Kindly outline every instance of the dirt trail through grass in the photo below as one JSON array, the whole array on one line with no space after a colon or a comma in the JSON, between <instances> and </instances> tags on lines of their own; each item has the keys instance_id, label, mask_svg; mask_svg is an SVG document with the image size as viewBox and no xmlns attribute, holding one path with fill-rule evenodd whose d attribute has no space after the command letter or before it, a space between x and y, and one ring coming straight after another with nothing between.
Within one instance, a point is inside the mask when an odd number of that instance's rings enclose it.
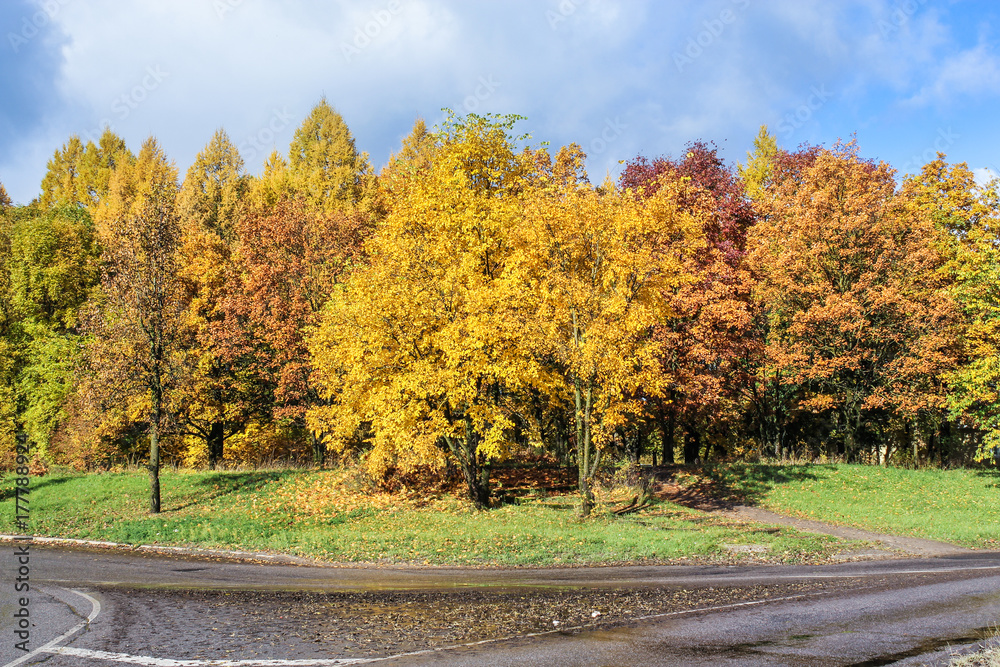
<instances>
[{"instance_id":1,"label":"dirt trail through grass","mask_svg":"<svg viewBox=\"0 0 1000 667\"><path fill-rule=\"evenodd\" d=\"M974 550L944 542L918 538L883 534L851 527L839 526L812 520L800 519L779 514L759 508L742 505L738 505L727 509L713 510L726 517L732 519L788 526L800 531L824 534L850 540L877 542L892 550L905 552L918 556L942 556L966 553L974 553Z\"/></svg>"},{"instance_id":2,"label":"dirt trail through grass","mask_svg":"<svg viewBox=\"0 0 1000 667\"><path fill-rule=\"evenodd\" d=\"M785 526L805 532L829 535L844 539L877 543L882 547L851 555L873 557L897 555L901 552L918 556L942 556L971 553L975 550L946 541L894 534L889 532L842 525L817 518L802 518L769 509L764 509L760 504L770 504L772 488L808 479L807 491L815 495L825 476L838 474L835 466L798 467L788 466L745 466L739 475L732 475L732 471L706 470L693 473L678 466L663 466L652 470L652 494L658 497L731 520ZM869 507L875 507L876 496L882 495L886 501L892 488L899 485L882 484L866 490L870 497L860 499L862 504L870 500ZM830 497L827 506L834 506L846 499L842 489L839 494ZM844 474L858 474L856 467L842 466ZM859 494L858 484L852 480L847 487ZM868 474L877 474L878 470L861 468L866 479ZM818 497L813 502L823 506L822 499Z\"/></svg>"}]
</instances>

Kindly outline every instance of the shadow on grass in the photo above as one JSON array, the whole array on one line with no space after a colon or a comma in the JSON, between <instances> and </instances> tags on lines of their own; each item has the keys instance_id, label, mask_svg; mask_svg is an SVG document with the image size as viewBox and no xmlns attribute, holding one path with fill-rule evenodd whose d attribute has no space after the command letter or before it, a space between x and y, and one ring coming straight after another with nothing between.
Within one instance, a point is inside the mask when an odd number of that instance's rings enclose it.
<instances>
[{"instance_id":1,"label":"shadow on grass","mask_svg":"<svg viewBox=\"0 0 1000 667\"><path fill-rule=\"evenodd\" d=\"M250 491L274 481L277 481L288 475L288 471L262 471L258 472L221 472L211 474L196 482L197 486L207 489L204 494L187 502L171 507L167 512L178 511L202 503L246 490Z\"/></svg>"},{"instance_id":2,"label":"shadow on grass","mask_svg":"<svg viewBox=\"0 0 1000 667\"><path fill-rule=\"evenodd\" d=\"M751 464L738 462L722 464L711 463L700 466L665 466L655 470L654 479L667 482L675 482L681 486L665 494L666 498L683 505L700 509L720 509L738 504L757 505L763 500L771 489L778 485L796 481L820 479L837 470L834 465Z\"/></svg>"},{"instance_id":3,"label":"shadow on grass","mask_svg":"<svg viewBox=\"0 0 1000 667\"><path fill-rule=\"evenodd\" d=\"M720 491L732 499L748 505L758 505L776 485L807 480L816 480L827 477L829 473L836 470L836 466L761 464L748 464L737 463L725 465L706 465L703 472L718 485Z\"/></svg>"},{"instance_id":4,"label":"shadow on grass","mask_svg":"<svg viewBox=\"0 0 1000 667\"><path fill-rule=\"evenodd\" d=\"M975 473L977 477L987 478L985 479L989 482L993 482L987 484L988 488L1000 489L1000 470L980 470Z\"/></svg>"},{"instance_id":5,"label":"shadow on grass","mask_svg":"<svg viewBox=\"0 0 1000 667\"><path fill-rule=\"evenodd\" d=\"M47 476L39 482L37 477L32 477L29 486L30 491L27 497L38 490L51 486L57 486L76 478L75 476L67 476L57 477ZM0 490L0 502L15 498L15 493L16 485L14 481L15 477L11 476L3 481L3 486Z\"/></svg>"}]
</instances>

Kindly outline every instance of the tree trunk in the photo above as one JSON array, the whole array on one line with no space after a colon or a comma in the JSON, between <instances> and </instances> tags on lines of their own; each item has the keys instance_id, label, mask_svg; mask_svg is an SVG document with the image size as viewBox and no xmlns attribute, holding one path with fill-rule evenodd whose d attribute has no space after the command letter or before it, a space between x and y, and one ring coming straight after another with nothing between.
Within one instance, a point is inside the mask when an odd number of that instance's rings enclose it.
<instances>
[{"instance_id":1,"label":"tree trunk","mask_svg":"<svg viewBox=\"0 0 1000 667\"><path fill-rule=\"evenodd\" d=\"M574 385L574 395L576 412L579 490L581 494L581 516L585 518L589 516L593 505L593 496L590 483L599 462L599 457L595 456L592 450L592 439L591 418L593 391L592 380L588 382L587 390L582 392L581 381L577 378Z\"/></svg>"},{"instance_id":2,"label":"tree trunk","mask_svg":"<svg viewBox=\"0 0 1000 667\"><path fill-rule=\"evenodd\" d=\"M664 465L675 463L674 448L675 422L674 410L672 408L668 410L661 399L660 404L660 409L662 464ZM671 389L668 395L673 402L674 393Z\"/></svg>"},{"instance_id":3,"label":"tree trunk","mask_svg":"<svg viewBox=\"0 0 1000 667\"><path fill-rule=\"evenodd\" d=\"M484 463L480 465L478 449L479 435L473 430L470 419L466 419L464 437L445 436L445 440L459 464L467 490L467 496L477 509L485 509L489 507L489 466Z\"/></svg>"},{"instance_id":4,"label":"tree trunk","mask_svg":"<svg viewBox=\"0 0 1000 667\"><path fill-rule=\"evenodd\" d=\"M489 505L488 491L483 484L484 477L481 473L478 463L478 458L475 453L470 453L466 448L465 457L460 466L467 489L467 496L477 509L486 509ZM465 444L459 444L459 448L465 448ZM488 471L486 471L487 476L486 479L488 482Z\"/></svg>"},{"instance_id":5,"label":"tree trunk","mask_svg":"<svg viewBox=\"0 0 1000 667\"><path fill-rule=\"evenodd\" d=\"M322 439L316 436L317 435L310 430L310 438L312 446L313 462L317 467L322 467L325 461L326 451L326 446Z\"/></svg>"},{"instance_id":6,"label":"tree trunk","mask_svg":"<svg viewBox=\"0 0 1000 667\"><path fill-rule=\"evenodd\" d=\"M207 440L209 468L214 470L219 463L223 459L224 437L224 422L212 422Z\"/></svg>"},{"instance_id":7,"label":"tree trunk","mask_svg":"<svg viewBox=\"0 0 1000 667\"><path fill-rule=\"evenodd\" d=\"M160 465L159 442L159 430L161 411L161 399L158 393L154 391L153 404L150 417L150 457L148 469L150 480L150 512L155 514L161 512L161 501L159 471Z\"/></svg>"},{"instance_id":8,"label":"tree trunk","mask_svg":"<svg viewBox=\"0 0 1000 667\"><path fill-rule=\"evenodd\" d=\"M940 435L938 443L939 459L939 467L946 468L950 466L952 453L951 448L951 439L952 423L948 420L944 420L940 427Z\"/></svg>"},{"instance_id":9,"label":"tree trunk","mask_svg":"<svg viewBox=\"0 0 1000 667\"><path fill-rule=\"evenodd\" d=\"M701 438L696 428L693 424L689 424L686 429L684 447L684 458L685 464L690 465L696 463L701 447Z\"/></svg>"}]
</instances>

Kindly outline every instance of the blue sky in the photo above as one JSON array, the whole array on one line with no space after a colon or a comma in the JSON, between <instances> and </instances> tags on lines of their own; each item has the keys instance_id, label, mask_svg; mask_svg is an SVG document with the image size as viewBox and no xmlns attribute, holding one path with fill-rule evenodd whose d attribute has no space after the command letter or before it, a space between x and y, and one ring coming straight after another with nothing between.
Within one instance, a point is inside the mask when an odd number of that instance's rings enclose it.
<instances>
[{"instance_id":1,"label":"blue sky","mask_svg":"<svg viewBox=\"0 0 1000 667\"><path fill-rule=\"evenodd\" d=\"M984 175L999 171L1000 11L996 2L969 0L709 0L699 3L662 0L129 0L4 0L0 5L0 179L17 203L37 196L48 158L74 133L86 139L108 124L136 150L144 138L154 134L183 173L217 128L225 127L255 174L273 147L285 153L296 127L322 95L343 114L359 145L380 168L419 115L433 125L442 118L441 109L522 114L521 130L555 146L576 142L586 149L591 180L618 174L620 160L677 153L692 140L714 141L727 161L743 160L760 125L766 123L786 149L807 142L828 145L856 134L862 155L883 160L910 174L941 150Z\"/></svg>"}]
</instances>

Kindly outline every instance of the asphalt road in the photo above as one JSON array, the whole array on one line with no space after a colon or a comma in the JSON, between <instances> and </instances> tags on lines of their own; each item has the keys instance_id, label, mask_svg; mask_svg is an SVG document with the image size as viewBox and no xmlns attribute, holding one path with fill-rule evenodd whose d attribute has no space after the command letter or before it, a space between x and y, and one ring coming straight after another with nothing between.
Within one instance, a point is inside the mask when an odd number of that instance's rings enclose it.
<instances>
[{"instance_id":1,"label":"asphalt road","mask_svg":"<svg viewBox=\"0 0 1000 667\"><path fill-rule=\"evenodd\" d=\"M856 562L822 566L689 566L482 570L439 568L338 568L246 563L120 552L31 547L30 655L14 647L19 599L13 588L19 566L8 543L0 560L0 664L43 664L55 667L137 664L159 667L320 667L349 664L426 665L834 665L942 664L955 646L973 646L1000 624L1000 553L978 553L926 559Z\"/></svg>"}]
</instances>

